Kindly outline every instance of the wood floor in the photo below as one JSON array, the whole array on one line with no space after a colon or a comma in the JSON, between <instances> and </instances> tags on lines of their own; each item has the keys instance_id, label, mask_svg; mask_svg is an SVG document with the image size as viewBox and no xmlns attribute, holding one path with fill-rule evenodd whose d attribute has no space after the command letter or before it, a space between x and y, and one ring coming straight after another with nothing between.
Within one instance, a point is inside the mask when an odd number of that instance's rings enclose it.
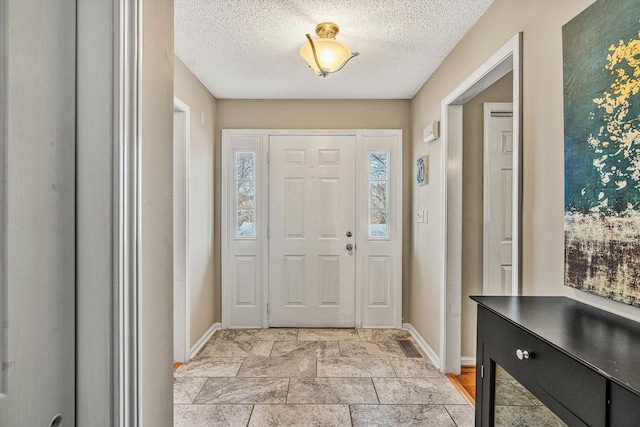
<instances>
[{"instance_id":1,"label":"wood floor","mask_svg":"<svg viewBox=\"0 0 640 427\"><path fill-rule=\"evenodd\" d=\"M446 374L452 382L467 398L472 404L475 404L475 391L476 373L476 369L475 365L464 365L461 367L461 371L460 375L456 376L452 374Z\"/></svg>"}]
</instances>

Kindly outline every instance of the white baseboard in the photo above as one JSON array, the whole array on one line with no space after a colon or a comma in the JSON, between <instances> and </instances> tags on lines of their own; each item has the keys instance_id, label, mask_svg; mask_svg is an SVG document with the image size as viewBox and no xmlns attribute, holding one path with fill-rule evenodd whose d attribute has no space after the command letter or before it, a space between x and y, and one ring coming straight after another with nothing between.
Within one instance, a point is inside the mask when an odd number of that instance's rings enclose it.
<instances>
[{"instance_id":1,"label":"white baseboard","mask_svg":"<svg viewBox=\"0 0 640 427\"><path fill-rule=\"evenodd\" d=\"M403 323L403 329L408 330L412 336L427 356L438 370L441 370L440 359L429 345L424 339L410 323Z\"/></svg>"},{"instance_id":2,"label":"white baseboard","mask_svg":"<svg viewBox=\"0 0 640 427\"><path fill-rule=\"evenodd\" d=\"M461 357L461 365L476 365L476 358L474 357Z\"/></svg>"},{"instance_id":3,"label":"white baseboard","mask_svg":"<svg viewBox=\"0 0 640 427\"><path fill-rule=\"evenodd\" d=\"M190 350L189 359L193 359L213 335L216 331L221 329L221 323L214 323L202 336Z\"/></svg>"}]
</instances>

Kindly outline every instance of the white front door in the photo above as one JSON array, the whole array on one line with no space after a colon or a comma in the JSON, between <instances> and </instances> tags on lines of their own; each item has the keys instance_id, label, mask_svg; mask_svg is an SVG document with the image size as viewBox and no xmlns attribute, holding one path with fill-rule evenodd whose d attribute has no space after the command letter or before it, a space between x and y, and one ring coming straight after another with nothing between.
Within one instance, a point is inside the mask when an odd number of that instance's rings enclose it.
<instances>
[{"instance_id":1,"label":"white front door","mask_svg":"<svg viewBox=\"0 0 640 427\"><path fill-rule=\"evenodd\" d=\"M513 178L513 128L512 107L511 103L486 103L485 108L485 113L484 208L484 246L483 295L511 295L513 280L512 262Z\"/></svg>"},{"instance_id":2,"label":"white front door","mask_svg":"<svg viewBox=\"0 0 640 427\"><path fill-rule=\"evenodd\" d=\"M269 229L269 326L328 327L355 327L355 220L356 187L355 180L355 136L323 135L286 135L269 137Z\"/></svg>"}]
</instances>

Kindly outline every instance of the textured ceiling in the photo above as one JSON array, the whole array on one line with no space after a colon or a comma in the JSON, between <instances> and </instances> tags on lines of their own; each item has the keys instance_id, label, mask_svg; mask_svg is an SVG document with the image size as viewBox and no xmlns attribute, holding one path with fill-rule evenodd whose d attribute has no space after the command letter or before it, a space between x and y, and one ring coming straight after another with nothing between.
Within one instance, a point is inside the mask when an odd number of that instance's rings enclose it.
<instances>
[{"instance_id":1,"label":"textured ceiling","mask_svg":"<svg viewBox=\"0 0 640 427\"><path fill-rule=\"evenodd\" d=\"M267 0L175 0L175 52L216 98L275 99L410 99L469 29L485 11L493 0ZM335 22L341 28L337 38L360 55L349 62L343 70L324 78L315 75L298 53L307 32L315 37L315 26L322 21Z\"/></svg>"}]
</instances>

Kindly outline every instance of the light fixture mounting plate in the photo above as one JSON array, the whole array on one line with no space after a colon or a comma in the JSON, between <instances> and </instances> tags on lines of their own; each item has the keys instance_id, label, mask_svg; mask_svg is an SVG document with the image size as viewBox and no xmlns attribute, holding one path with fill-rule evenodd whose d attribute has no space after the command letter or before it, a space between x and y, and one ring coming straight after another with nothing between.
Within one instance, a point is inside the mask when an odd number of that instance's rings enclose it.
<instances>
[{"instance_id":1,"label":"light fixture mounting plate","mask_svg":"<svg viewBox=\"0 0 640 427\"><path fill-rule=\"evenodd\" d=\"M317 35L321 38L334 38L339 32L339 28L337 24L330 22L322 22L316 26L315 31Z\"/></svg>"}]
</instances>

